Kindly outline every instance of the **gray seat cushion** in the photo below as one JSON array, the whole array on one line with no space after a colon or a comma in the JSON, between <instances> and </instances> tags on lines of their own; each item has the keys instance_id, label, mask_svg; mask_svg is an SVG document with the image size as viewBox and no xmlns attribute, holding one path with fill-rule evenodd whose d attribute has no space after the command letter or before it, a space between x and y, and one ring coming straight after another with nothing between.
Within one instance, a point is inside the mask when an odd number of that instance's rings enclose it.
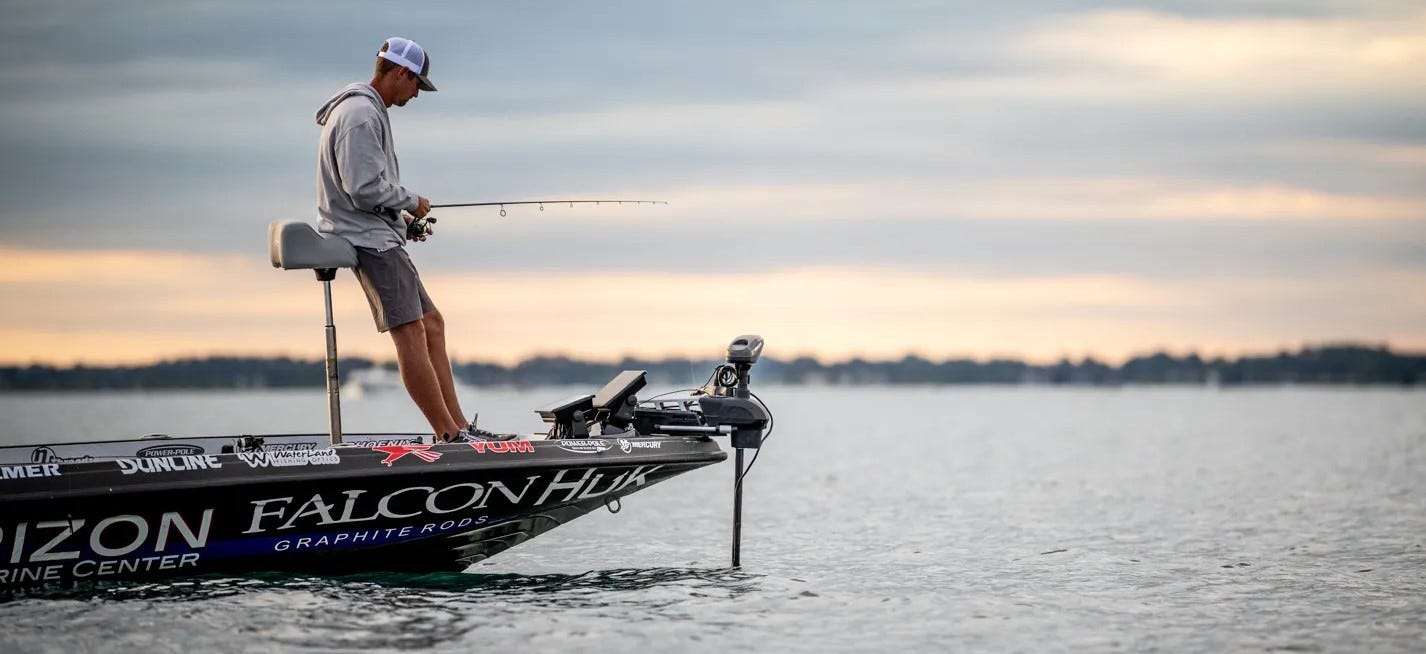
<instances>
[{"instance_id":1,"label":"gray seat cushion","mask_svg":"<svg viewBox=\"0 0 1426 654\"><path fill-rule=\"evenodd\" d=\"M275 221L269 225L269 249L272 266L286 270L330 268L351 268L357 265L356 253L352 245L342 237L319 234L309 223L294 221Z\"/></svg>"}]
</instances>

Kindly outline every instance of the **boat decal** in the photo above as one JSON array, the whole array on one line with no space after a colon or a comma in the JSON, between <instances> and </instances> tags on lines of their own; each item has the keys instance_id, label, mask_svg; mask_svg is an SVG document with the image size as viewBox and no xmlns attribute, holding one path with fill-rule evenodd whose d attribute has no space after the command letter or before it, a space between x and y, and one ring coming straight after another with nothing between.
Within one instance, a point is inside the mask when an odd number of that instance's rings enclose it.
<instances>
[{"instance_id":1,"label":"boat decal","mask_svg":"<svg viewBox=\"0 0 1426 654\"><path fill-rule=\"evenodd\" d=\"M161 457L168 457L202 455L206 451L200 446L185 444L168 444L152 446L138 450L134 455L138 457L148 457L152 458Z\"/></svg>"},{"instance_id":2,"label":"boat decal","mask_svg":"<svg viewBox=\"0 0 1426 654\"><path fill-rule=\"evenodd\" d=\"M262 445L262 450L266 452L278 452L295 451L314 450L318 449L319 444L315 442L274 443L269 442Z\"/></svg>"},{"instance_id":3,"label":"boat decal","mask_svg":"<svg viewBox=\"0 0 1426 654\"><path fill-rule=\"evenodd\" d=\"M630 441L631 447L637 449L661 449L664 441L639 441Z\"/></svg>"},{"instance_id":4,"label":"boat decal","mask_svg":"<svg viewBox=\"0 0 1426 654\"><path fill-rule=\"evenodd\" d=\"M582 454L599 453L609 450L614 446L604 439L583 438L577 439L558 439L554 441L559 448L569 452Z\"/></svg>"},{"instance_id":5,"label":"boat decal","mask_svg":"<svg viewBox=\"0 0 1426 654\"><path fill-rule=\"evenodd\" d=\"M620 437L617 441L622 452L627 454L632 451L632 446L629 440Z\"/></svg>"},{"instance_id":6,"label":"boat decal","mask_svg":"<svg viewBox=\"0 0 1426 654\"><path fill-rule=\"evenodd\" d=\"M413 541L455 533L467 529L488 526L507 520L512 516L479 515L387 527L371 527L329 532L285 533L211 542L202 553L205 558L215 560L228 558L278 554L299 551L343 550Z\"/></svg>"},{"instance_id":7,"label":"boat decal","mask_svg":"<svg viewBox=\"0 0 1426 654\"><path fill-rule=\"evenodd\" d=\"M405 444L401 445L381 445L370 448L389 455L380 462L389 467L396 461L409 454L413 455L427 462L434 462L443 455L439 452L428 451L434 446L429 444L422 444L416 445Z\"/></svg>"},{"instance_id":8,"label":"boat decal","mask_svg":"<svg viewBox=\"0 0 1426 654\"><path fill-rule=\"evenodd\" d=\"M494 454L513 453L535 453L533 443L526 441L475 441L467 444L478 453L490 453Z\"/></svg>"},{"instance_id":9,"label":"boat decal","mask_svg":"<svg viewBox=\"0 0 1426 654\"><path fill-rule=\"evenodd\" d=\"M50 447L41 446L34 449L31 453L30 457L33 462L38 463L73 462L90 461L96 458L91 455L84 455L73 457L61 457Z\"/></svg>"},{"instance_id":10,"label":"boat decal","mask_svg":"<svg viewBox=\"0 0 1426 654\"><path fill-rule=\"evenodd\" d=\"M191 455L189 456L164 456L129 458L121 458L115 460L122 474L129 475L140 473L154 473L190 471L222 468L223 466L217 455Z\"/></svg>"},{"instance_id":11,"label":"boat decal","mask_svg":"<svg viewBox=\"0 0 1426 654\"><path fill-rule=\"evenodd\" d=\"M368 439L364 440L358 436L346 436L346 444L369 448L374 448L380 446L406 445L421 444L420 438L400 438L394 437L388 438Z\"/></svg>"},{"instance_id":12,"label":"boat decal","mask_svg":"<svg viewBox=\"0 0 1426 654\"><path fill-rule=\"evenodd\" d=\"M451 535L499 524L548 507L625 494L668 475L664 465L563 468L522 477L426 486L353 488L250 501L249 530L234 533L232 515L213 507L103 514L73 517L64 513L16 522L0 517L0 586L202 570L209 561L313 551L357 549ZM133 458L130 466L206 465L214 456Z\"/></svg>"},{"instance_id":13,"label":"boat decal","mask_svg":"<svg viewBox=\"0 0 1426 654\"><path fill-rule=\"evenodd\" d=\"M577 479L564 481L565 474L572 471L568 469L562 469L556 472L546 489L536 501L535 506L545 505L553 495L557 503L563 504L602 496L622 490L631 486L642 486L647 484L646 475L656 472L664 466L639 466L629 471L613 477L603 488L599 486L606 474L597 472L596 468L585 468L582 476ZM562 491L564 495L562 499L555 494Z\"/></svg>"},{"instance_id":14,"label":"boat decal","mask_svg":"<svg viewBox=\"0 0 1426 654\"><path fill-rule=\"evenodd\" d=\"M274 552L337 549L414 540L443 534L465 528L497 523L499 519L489 516L478 516L390 528L371 529L259 539L268 544L266 551Z\"/></svg>"},{"instance_id":15,"label":"boat decal","mask_svg":"<svg viewBox=\"0 0 1426 654\"><path fill-rule=\"evenodd\" d=\"M237 457L252 468L284 467L315 465L328 465L339 464L341 460L335 449L329 448L321 450L294 450L265 452L238 453Z\"/></svg>"},{"instance_id":16,"label":"boat decal","mask_svg":"<svg viewBox=\"0 0 1426 654\"><path fill-rule=\"evenodd\" d=\"M374 492L366 488L352 488L338 492L320 492L307 496L272 497L250 501L251 513L243 534L261 534L299 529L310 530L337 525L359 526L363 523L392 520L449 519L464 513L493 511L503 513L508 509L532 509L552 503L566 504L646 485L650 476L662 469L663 465L635 466L617 474L611 469L581 468L556 470L553 475L535 474L524 478L523 482L494 480L461 482L442 486L409 486L385 492Z\"/></svg>"},{"instance_id":17,"label":"boat decal","mask_svg":"<svg viewBox=\"0 0 1426 654\"><path fill-rule=\"evenodd\" d=\"M301 527L309 528L370 522L381 520L406 520L425 515L440 516L466 511L485 509L492 500L504 499L509 505L518 505L528 494L539 475L532 475L518 492L500 481L455 483L438 489L430 486L411 486L387 492L379 497L365 489L350 489L337 494L316 493L304 500L292 496L262 499L251 501L252 511L249 527L242 534L283 531Z\"/></svg>"},{"instance_id":18,"label":"boat decal","mask_svg":"<svg viewBox=\"0 0 1426 654\"><path fill-rule=\"evenodd\" d=\"M17 465L0 466L0 480L52 477L60 475L59 463L37 463Z\"/></svg>"},{"instance_id":19,"label":"boat decal","mask_svg":"<svg viewBox=\"0 0 1426 654\"><path fill-rule=\"evenodd\" d=\"M214 509L208 508L198 516L166 511L156 517L132 514L112 515L99 520L73 519L27 521L0 526L0 585L73 578L80 579L197 567L212 530Z\"/></svg>"}]
</instances>

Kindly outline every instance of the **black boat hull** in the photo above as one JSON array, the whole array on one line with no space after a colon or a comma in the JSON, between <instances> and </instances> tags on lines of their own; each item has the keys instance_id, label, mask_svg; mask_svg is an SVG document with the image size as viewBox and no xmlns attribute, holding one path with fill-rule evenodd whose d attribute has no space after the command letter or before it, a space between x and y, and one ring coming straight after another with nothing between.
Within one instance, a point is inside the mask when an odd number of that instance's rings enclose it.
<instances>
[{"instance_id":1,"label":"black boat hull","mask_svg":"<svg viewBox=\"0 0 1426 654\"><path fill-rule=\"evenodd\" d=\"M569 439L465 444L399 444L263 450L222 454L172 454L71 461L54 458L44 462L0 466L9 477L0 480L0 587L227 572L279 571L332 572L459 570L670 477L726 459L726 454L711 439L692 437L639 437L630 432L630 438Z\"/></svg>"}]
</instances>

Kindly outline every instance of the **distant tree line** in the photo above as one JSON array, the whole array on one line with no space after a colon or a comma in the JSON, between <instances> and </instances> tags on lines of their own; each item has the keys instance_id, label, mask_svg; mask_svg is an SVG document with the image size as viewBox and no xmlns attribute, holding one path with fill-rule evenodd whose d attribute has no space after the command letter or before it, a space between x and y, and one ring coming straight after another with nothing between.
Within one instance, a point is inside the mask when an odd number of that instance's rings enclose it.
<instances>
[{"instance_id":1,"label":"distant tree line","mask_svg":"<svg viewBox=\"0 0 1426 654\"><path fill-rule=\"evenodd\" d=\"M1385 347L1347 345L1305 348L1295 353L1282 352L1271 356L1247 356L1235 359L1215 358L1207 361L1194 353L1180 358L1162 352L1134 358L1117 367L1089 358L1076 363L1065 359L1050 365L1034 365L1015 360L972 361L952 360L937 362L914 356L887 362L851 361L827 365L805 358L779 364L778 380L788 383L873 384L1027 384L1111 386L1129 384L1184 384L1229 386L1276 384L1381 384L1409 386L1426 383L1426 354L1396 353Z\"/></svg>"},{"instance_id":2,"label":"distant tree line","mask_svg":"<svg viewBox=\"0 0 1426 654\"><path fill-rule=\"evenodd\" d=\"M807 357L789 360L765 359L754 368L755 383L802 384L1028 384L1108 386L1130 384L1184 384L1229 386L1279 384L1426 385L1426 354L1393 352L1386 346L1343 345L1305 348L1294 353L1205 360L1194 354L1181 357L1160 353L1135 358L1115 367L1090 358L1041 366L1008 359L985 361L954 359L937 362L913 355L893 361L852 360L828 365ZM50 366L0 367L0 391L40 391L134 389L218 389L320 387L325 383L323 360L218 357L172 361L140 366L59 368ZM653 385L701 386L719 361L678 359L649 360L629 358L616 362L593 362L561 357L536 357L511 366L488 363L459 363L454 366L456 377L467 384L520 386L571 385L598 387L622 370L646 369ZM343 379L358 370L384 364L361 358L346 358L340 365Z\"/></svg>"},{"instance_id":3,"label":"distant tree line","mask_svg":"<svg viewBox=\"0 0 1426 654\"><path fill-rule=\"evenodd\" d=\"M66 368L39 365L0 368L0 390L97 390L120 389L212 389L301 387L325 384L324 361L308 361L285 358L249 358L215 357L200 359L187 359L140 366L96 367L82 365ZM372 362L359 360L350 362L355 367L369 367Z\"/></svg>"}]
</instances>

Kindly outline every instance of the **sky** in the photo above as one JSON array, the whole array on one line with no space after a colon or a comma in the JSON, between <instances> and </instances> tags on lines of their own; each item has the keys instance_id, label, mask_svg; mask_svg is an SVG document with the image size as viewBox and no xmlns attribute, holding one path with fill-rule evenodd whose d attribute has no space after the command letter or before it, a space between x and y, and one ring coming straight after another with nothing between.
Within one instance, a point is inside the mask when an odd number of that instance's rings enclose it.
<instances>
[{"instance_id":1,"label":"sky","mask_svg":"<svg viewBox=\"0 0 1426 654\"><path fill-rule=\"evenodd\" d=\"M1347 341L1426 351L1426 1L1377 0L1094 2L450 2L8 2L0 32L13 59L0 75L0 364L125 364L206 355L322 356L323 294L309 272L273 270L266 254L266 226L274 220L316 221L316 108L345 83L367 80L384 37L412 37L430 51L436 91L391 111L403 185L440 203L589 198L665 199L667 206L591 205L436 210L437 235L409 249L448 325L450 354L458 360L509 362L544 353L610 360L622 356L716 356L734 335L762 333L770 356L992 358L1110 360L1158 351L1233 356ZM366 303L349 272L332 285L342 354L394 359L389 337L375 332Z\"/></svg>"}]
</instances>

